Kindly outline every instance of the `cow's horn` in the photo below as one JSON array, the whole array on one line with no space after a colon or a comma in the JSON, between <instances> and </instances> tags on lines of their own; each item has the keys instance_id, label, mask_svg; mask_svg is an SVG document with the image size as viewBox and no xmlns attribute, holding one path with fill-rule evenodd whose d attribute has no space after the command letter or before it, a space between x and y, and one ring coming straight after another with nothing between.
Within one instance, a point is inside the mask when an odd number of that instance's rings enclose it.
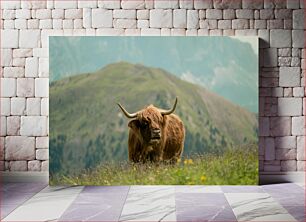
<instances>
[{"instance_id":1,"label":"cow's horn","mask_svg":"<svg viewBox=\"0 0 306 222\"><path fill-rule=\"evenodd\" d=\"M137 117L137 113L134 113L130 114L125 108L124 109L120 103L117 103L117 104L120 108L127 118L133 118Z\"/></svg>"},{"instance_id":2,"label":"cow's horn","mask_svg":"<svg viewBox=\"0 0 306 222\"><path fill-rule=\"evenodd\" d=\"M162 115L168 115L174 112L176 108L177 102L177 98L176 96L175 102L172 108L172 109L164 111L161 112Z\"/></svg>"}]
</instances>

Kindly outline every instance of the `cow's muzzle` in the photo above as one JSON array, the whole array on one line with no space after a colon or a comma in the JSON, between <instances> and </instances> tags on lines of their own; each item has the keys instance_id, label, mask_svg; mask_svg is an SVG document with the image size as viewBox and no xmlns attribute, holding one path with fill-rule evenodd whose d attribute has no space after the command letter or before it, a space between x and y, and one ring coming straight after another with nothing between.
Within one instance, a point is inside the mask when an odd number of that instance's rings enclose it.
<instances>
[{"instance_id":1,"label":"cow's muzzle","mask_svg":"<svg viewBox=\"0 0 306 222\"><path fill-rule=\"evenodd\" d=\"M160 140L161 136L161 132L160 129L154 129L153 131L152 129L151 136L151 141L158 140Z\"/></svg>"}]
</instances>

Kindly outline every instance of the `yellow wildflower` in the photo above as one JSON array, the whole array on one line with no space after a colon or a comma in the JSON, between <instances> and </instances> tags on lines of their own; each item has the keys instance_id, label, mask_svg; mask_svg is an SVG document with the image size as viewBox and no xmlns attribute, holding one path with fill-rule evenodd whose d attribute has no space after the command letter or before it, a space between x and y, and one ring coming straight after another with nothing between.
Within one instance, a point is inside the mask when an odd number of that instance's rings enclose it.
<instances>
[{"instance_id":1,"label":"yellow wildflower","mask_svg":"<svg viewBox=\"0 0 306 222\"><path fill-rule=\"evenodd\" d=\"M188 164L193 164L193 160L191 159L189 159L188 162Z\"/></svg>"},{"instance_id":2,"label":"yellow wildflower","mask_svg":"<svg viewBox=\"0 0 306 222\"><path fill-rule=\"evenodd\" d=\"M203 174L203 176L201 176L200 180L201 178L201 182L203 182L207 179L206 178Z\"/></svg>"}]
</instances>

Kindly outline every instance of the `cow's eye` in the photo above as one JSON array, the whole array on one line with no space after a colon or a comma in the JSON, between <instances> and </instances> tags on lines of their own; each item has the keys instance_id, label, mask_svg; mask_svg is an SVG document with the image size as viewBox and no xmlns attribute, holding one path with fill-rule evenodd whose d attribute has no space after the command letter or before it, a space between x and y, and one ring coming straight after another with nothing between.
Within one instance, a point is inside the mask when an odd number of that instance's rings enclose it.
<instances>
[{"instance_id":1,"label":"cow's eye","mask_svg":"<svg viewBox=\"0 0 306 222\"><path fill-rule=\"evenodd\" d=\"M143 122L142 126L145 128L148 127L148 122Z\"/></svg>"}]
</instances>

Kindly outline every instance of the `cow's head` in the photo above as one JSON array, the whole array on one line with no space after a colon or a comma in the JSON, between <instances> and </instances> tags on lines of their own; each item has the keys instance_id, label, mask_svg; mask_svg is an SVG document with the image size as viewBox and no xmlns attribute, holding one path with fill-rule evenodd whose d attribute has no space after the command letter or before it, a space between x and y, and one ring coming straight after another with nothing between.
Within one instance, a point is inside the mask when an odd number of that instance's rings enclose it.
<instances>
[{"instance_id":1,"label":"cow's head","mask_svg":"<svg viewBox=\"0 0 306 222\"><path fill-rule=\"evenodd\" d=\"M119 102L118 105L127 118L134 119L129 122L128 126L134 131L143 144L148 145L152 145L156 144L160 142L162 137L162 130L165 123L165 119L164 116L169 115L174 112L177 102L177 97L171 110L162 110L155 107L155 106L151 105L135 113L129 113Z\"/></svg>"}]
</instances>

